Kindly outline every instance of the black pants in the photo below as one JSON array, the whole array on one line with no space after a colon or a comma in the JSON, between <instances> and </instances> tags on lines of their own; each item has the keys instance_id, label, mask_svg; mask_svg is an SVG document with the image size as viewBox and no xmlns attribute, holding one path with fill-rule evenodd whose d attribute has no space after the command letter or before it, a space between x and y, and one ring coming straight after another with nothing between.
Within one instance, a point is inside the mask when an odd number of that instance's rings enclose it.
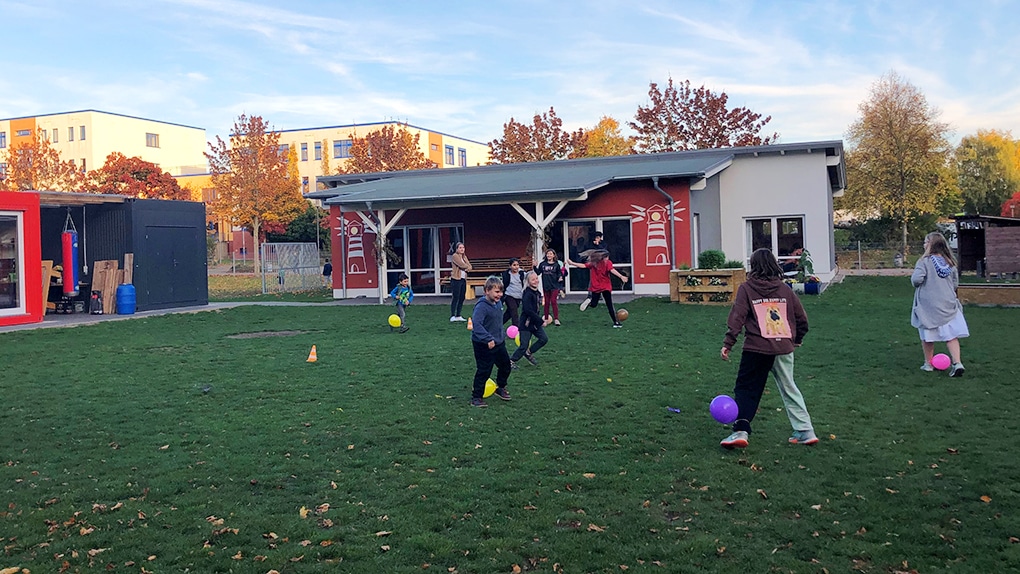
<instances>
[{"instance_id":1,"label":"black pants","mask_svg":"<svg viewBox=\"0 0 1020 574\"><path fill-rule=\"evenodd\" d=\"M466 279L450 279L450 285L452 297L451 306L451 317L461 316L463 306L465 298L467 284Z\"/></svg>"},{"instance_id":2,"label":"black pants","mask_svg":"<svg viewBox=\"0 0 1020 574\"><path fill-rule=\"evenodd\" d=\"M504 296L503 299L506 308L504 312L503 319L504 325L509 320L512 325L516 325L519 319L518 310L522 300L509 296Z\"/></svg>"},{"instance_id":3,"label":"black pants","mask_svg":"<svg viewBox=\"0 0 1020 574\"><path fill-rule=\"evenodd\" d=\"M600 295L604 300L611 319L614 324L618 322L615 308L613 304L611 291L603 291L601 292L594 292L591 294L592 298L590 307L595 307L599 299Z\"/></svg>"},{"instance_id":4,"label":"black pants","mask_svg":"<svg viewBox=\"0 0 1020 574\"><path fill-rule=\"evenodd\" d=\"M770 372L776 357L744 349L742 352L734 389L734 397L738 407L738 417L732 427L734 431L742 431L751 432L751 422L755 417Z\"/></svg>"},{"instance_id":5,"label":"black pants","mask_svg":"<svg viewBox=\"0 0 1020 574\"><path fill-rule=\"evenodd\" d=\"M511 361L518 361L526 354L534 354L544 346L548 341L548 337L543 327L540 324L534 332L529 328L523 328L519 331L521 344L511 357ZM536 339L535 344L530 344L532 337Z\"/></svg>"},{"instance_id":6,"label":"black pants","mask_svg":"<svg viewBox=\"0 0 1020 574\"><path fill-rule=\"evenodd\" d=\"M494 365L498 368L496 382L498 388L505 388L511 371L510 360L504 343L498 343L491 349L487 348L489 344L472 341L473 349L476 362L476 372L473 379L472 398L482 399L484 393L485 383L490 376Z\"/></svg>"}]
</instances>

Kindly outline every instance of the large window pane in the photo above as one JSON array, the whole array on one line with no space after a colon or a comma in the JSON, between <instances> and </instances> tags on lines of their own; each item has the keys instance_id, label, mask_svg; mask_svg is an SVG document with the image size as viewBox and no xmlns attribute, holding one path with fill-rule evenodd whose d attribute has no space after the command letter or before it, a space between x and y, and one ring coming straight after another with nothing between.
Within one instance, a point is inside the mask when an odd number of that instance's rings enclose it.
<instances>
[{"instance_id":1,"label":"large window pane","mask_svg":"<svg viewBox=\"0 0 1020 574\"><path fill-rule=\"evenodd\" d=\"M15 309L21 307L21 292L20 283L23 279L20 270L20 245L18 215L8 214L0 214L0 309Z\"/></svg>"}]
</instances>

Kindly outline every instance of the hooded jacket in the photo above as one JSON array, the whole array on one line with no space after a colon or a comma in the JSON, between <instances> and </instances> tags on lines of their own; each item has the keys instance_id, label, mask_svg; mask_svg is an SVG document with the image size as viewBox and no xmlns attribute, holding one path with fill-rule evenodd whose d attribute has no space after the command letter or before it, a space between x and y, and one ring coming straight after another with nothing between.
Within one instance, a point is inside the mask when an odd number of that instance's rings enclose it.
<instances>
[{"instance_id":1,"label":"hooded jacket","mask_svg":"<svg viewBox=\"0 0 1020 574\"><path fill-rule=\"evenodd\" d=\"M744 349L768 355L784 355L793 352L795 345L800 345L808 329L808 319L801 303L790 287L780 279L763 279L752 276L738 288L737 294L727 320L727 330L724 340L724 347L732 349L741 331L745 333Z\"/></svg>"}]
</instances>

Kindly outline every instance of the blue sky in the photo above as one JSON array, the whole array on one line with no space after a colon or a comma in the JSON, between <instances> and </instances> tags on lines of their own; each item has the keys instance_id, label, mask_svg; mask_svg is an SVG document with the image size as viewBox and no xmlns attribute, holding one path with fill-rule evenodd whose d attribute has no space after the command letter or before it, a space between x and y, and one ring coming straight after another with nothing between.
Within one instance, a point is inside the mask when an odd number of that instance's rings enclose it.
<instances>
[{"instance_id":1,"label":"blue sky","mask_svg":"<svg viewBox=\"0 0 1020 574\"><path fill-rule=\"evenodd\" d=\"M525 121L552 106L568 128L591 127L605 114L625 124L646 101L650 81L664 85L669 77L729 94L730 106L744 106L773 118L767 130L779 132L783 143L842 139L875 80L892 70L921 90L953 128L952 141L982 129L1009 130L1020 139L1020 0L922 1L694 1L666 0L594 1L557 0L398 2L195 0L0 0L5 43L0 60L0 119L90 108L205 128L208 139L226 135L238 114L262 115L278 130L396 120L486 143L499 136L510 116Z\"/></svg>"}]
</instances>

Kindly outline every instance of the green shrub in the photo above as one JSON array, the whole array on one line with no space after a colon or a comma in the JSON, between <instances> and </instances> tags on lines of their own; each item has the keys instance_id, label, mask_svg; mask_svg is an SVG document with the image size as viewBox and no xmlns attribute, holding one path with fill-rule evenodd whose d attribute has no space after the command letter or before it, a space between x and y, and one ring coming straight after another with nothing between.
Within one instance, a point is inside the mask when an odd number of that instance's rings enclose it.
<instances>
[{"instance_id":1,"label":"green shrub","mask_svg":"<svg viewBox=\"0 0 1020 574\"><path fill-rule=\"evenodd\" d=\"M744 262L737 260L728 260L723 264L722 268L729 269L744 268Z\"/></svg>"},{"instance_id":2,"label":"green shrub","mask_svg":"<svg viewBox=\"0 0 1020 574\"><path fill-rule=\"evenodd\" d=\"M725 253L719 250L705 250L700 253L698 257L698 268L705 269L717 269L723 267L727 259Z\"/></svg>"}]
</instances>

